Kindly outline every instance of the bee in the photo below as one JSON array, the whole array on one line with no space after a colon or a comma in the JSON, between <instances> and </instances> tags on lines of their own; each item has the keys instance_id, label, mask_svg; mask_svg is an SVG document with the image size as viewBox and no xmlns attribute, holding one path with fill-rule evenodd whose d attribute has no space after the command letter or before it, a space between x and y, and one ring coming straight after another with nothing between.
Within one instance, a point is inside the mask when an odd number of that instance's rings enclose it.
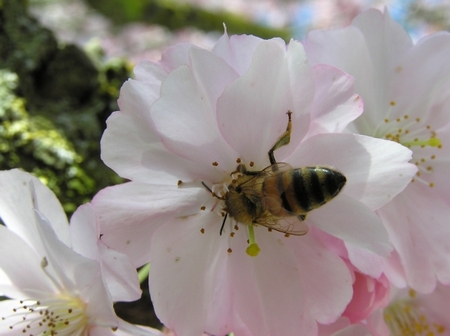
<instances>
[{"instance_id":1,"label":"bee","mask_svg":"<svg viewBox=\"0 0 450 336\"><path fill-rule=\"evenodd\" d=\"M288 164L283 162L276 162L274 155L275 150L289 143L292 126L291 118L292 112L288 111L288 124L286 130L275 143L268 153L270 165L261 171L249 171L244 164L239 164L231 176L236 176L228 186L228 190L224 196L218 198L224 200L226 213L220 231L221 235L228 215L240 223L251 225L260 225L288 234L301 236L308 232L308 227L303 222L309 212L320 207L330 201L338 195L346 183L346 177L338 171L332 168L324 166L293 168Z\"/></svg>"}]
</instances>

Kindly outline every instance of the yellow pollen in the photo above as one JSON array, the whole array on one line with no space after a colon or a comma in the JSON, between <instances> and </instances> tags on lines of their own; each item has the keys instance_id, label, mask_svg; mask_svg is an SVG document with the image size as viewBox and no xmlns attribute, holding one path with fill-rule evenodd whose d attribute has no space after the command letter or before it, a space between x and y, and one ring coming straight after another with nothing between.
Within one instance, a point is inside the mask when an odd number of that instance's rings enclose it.
<instances>
[{"instance_id":1,"label":"yellow pollen","mask_svg":"<svg viewBox=\"0 0 450 336\"><path fill-rule=\"evenodd\" d=\"M412 141L401 141L401 145L402 144L405 146L417 146L426 147L424 146L436 147L441 148L442 147L440 138L432 137L427 140L420 140L417 138L416 138Z\"/></svg>"},{"instance_id":2,"label":"yellow pollen","mask_svg":"<svg viewBox=\"0 0 450 336\"><path fill-rule=\"evenodd\" d=\"M391 101L390 104L391 106L395 106L396 105L395 101Z\"/></svg>"},{"instance_id":3,"label":"yellow pollen","mask_svg":"<svg viewBox=\"0 0 450 336\"><path fill-rule=\"evenodd\" d=\"M389 119L387 118L384 119L385 123L389 123Z\"/></svg>"},{"instance_id":4,"label":"yellow pollen","mask_svg":"<svg viewBox=\"0 0 450 336\"><path fill-rule=\"evenodd\" d=\"M417 117L419 118L416 118L416 121L419 122L421 121L421 118Z\"/></svg>"},{"instance_id":5,"label":"yellow pollen","mask_svg":"<svg viewBox=\"0 0 450 336\"><path fill-rule=\"evenodd\" d=\"M430 182L429 185L430 187L434 187L434 183L432 182Z\"/></svg>"},{"instance_id":6,"label":"yellow pollen","mask_svg":"<svg viewBox=\"0 0 450 336\"><path fill-rule=\"evenodd\" d=\"M22 319L9 326L10 330L19 330L30 335L36 334L43 335L71 335L75 334L84 335L87 331L88 326L87 324L88 318L85 311L86 307L84 302L77 297L61 295L41 301L27 301L28 304L12 309L13 313L21 315ZM8 320L8 317L2 317L2 320ZM25 301L21 301L23 304Z\"/></svg>"},{"instance_id":7,"label":"yellow pollen","mask_svg":"<svg viewBox=\"0 0 450 336\"><path fill-rule=\"evenodd\" d=\"M397 122L401 122L401 118L397 118L396 120Z\"/></svg>"},{"instance_id":8,"label":"yellow pollen","mask_svg":"<svg viewBox=\"0 0 450 336\"><path fill-rule=\"evenodd\" d=\"M435 159L436 157L437 156L433 155L432 154L431 159Z\"/></svg>"},{"instance_id":9,"label":"yellow pollen","mask_svg":"<svg viewBox=\"0 0 450 336\"><path fill-rule=\"evenodd\" d=\"M252 256L250 257L255 257L259 255L260 250L259 246L255 243L253 243L248 246L246 250L247 255Z\"/></svg>"},{"instance_id":10,"label":"yellow pollen","mask_svg":"<svg viewBox=\"0 0 450 336\"><path fill-rule=\"evenodd\" d=\"M444 326L437 323L430 324L427 317L420 308L413 300L408 299L406 300L399 300L389 305L384 311L384 320L390 332L390 336L412 336L416 335L429 336L435 336L438 334L442 334L446 329ZM410 297L415 298L415 291L410 292Z\"/></svg>"},{"instance_id":11,"label":"yellow pollen","mask_svg":"<svg viewBox=\"0 0 450 336\"><path fill-rule=\"evenodd\" d=\"M409 117L409 115L404 115L404 119L408 119Z\"/></svg>"}]
</instances>

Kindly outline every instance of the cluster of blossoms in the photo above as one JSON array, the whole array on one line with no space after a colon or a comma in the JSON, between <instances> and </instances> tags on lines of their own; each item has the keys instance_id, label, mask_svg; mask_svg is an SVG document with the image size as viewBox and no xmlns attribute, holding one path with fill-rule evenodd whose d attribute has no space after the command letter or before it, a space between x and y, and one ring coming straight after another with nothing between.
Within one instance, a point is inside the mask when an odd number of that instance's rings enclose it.
<instances>
[{"instance_id":1,"label":"cluster of blossoms","mask_svg":"<svg viewBox=\"0 0 450 336\"><path fill-rule=\"evenodd\" d=\"M118 110L110 116L101 144L103 161L129 182L101 190L91 203L78 208L69 225L55 197L35 179L20 170L0 173L0 215L7 227L1 227L0 292L14 300L1 301L2 315L0 335L26 334L33 335L156 335L156 331L130 325L114 316L112 301L134 301L139 295L135 269L150 262L149 287L157 317L178 336L222 335L251 336L272 336L450 335L448 304L450 297L450 184L445 175L450 169L450 92L446 84L450 79L450 33L437 33L415 43L388 14L372 9L359 15L348 28L311 32L304 43L292 40L287 44L279 39L263 40L253 36L222 36L210 52L186 43L169 48L158 63L144 62L135 68L135 77L122 86ZM298 170L282 170L286 163L293 167L328 167L346 177L345 185L337 196L328 197L315 209L305 214L291 209L294 203L317 204L318 194L327 194L329 181L314 182L313 175L301 175ZM303 178L307 195L287 195L296 175ZM275 217L274 203L287 211L292 215ZM264 178L282 175L269 191ZM254 214L253 224L235 220ZM303 235L297 235L294 228L301 227ZM241 195L231 200L232 192Z\"/></svg>"}]
</instances>

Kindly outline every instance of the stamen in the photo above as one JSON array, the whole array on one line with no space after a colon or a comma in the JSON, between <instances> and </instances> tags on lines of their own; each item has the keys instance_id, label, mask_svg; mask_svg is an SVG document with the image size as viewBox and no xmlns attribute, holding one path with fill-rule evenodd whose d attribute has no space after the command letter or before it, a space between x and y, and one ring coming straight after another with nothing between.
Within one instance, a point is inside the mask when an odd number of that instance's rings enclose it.
<instances>
[{"instance_id":1,"label":"stamen","mask_svg":"<svg viewBox=\"0 0 450 336\"><path fill-rule=\"evenodd\" d=\"M254 257L258 255L260 251L260 249L258 245L255 240L255 238L253 224L251 224L247 226L249 227L248 228L249 246L247 247L246 252L249 256Z\"/></svg>"},{"instance_id":2,"label":"stamen","mask_svg":"<svg viewBox=\"0 0 450 336\"><path fill-rule=\"evenodd\" d=\"M399 300L389 305L384 311L384 320L390 331L390 335L395 336L408 336L412 335L435 336L444 333L446 329L444 326L437 323L430 323L430 322L422 309L413 301L414 295L410 295L411 299Z\"/></svg>"},{"instance_id":3,"label":"stamen","mask_svg":"<svg viewBox=\"0 0 450 336\"><path fill-rule=\"evenodd\" d=\"M83 335L86 331L88 319L85 312L85 305L78 297L64 296L58 296L41 301L27 300L19 302L23 305L13 309L13 314L2 318L4 320L14 316L16 319L21 316L20 320L9 326L9 329L24 333L30 332L30 335Z\"/></svg>"},{"instance_id":4,"label":"stamen","mask_svg":"<svg viewBox=\"0 0 450 336\"><path fill-rule=\"evenodd\" d=\"M422 146L439 147L441 144L441 140L438 138L431 138L427 140L419 140L413 139L416 141L403 141L400 143L407 147L418 146Z\"/></svg>"}]
</instances>

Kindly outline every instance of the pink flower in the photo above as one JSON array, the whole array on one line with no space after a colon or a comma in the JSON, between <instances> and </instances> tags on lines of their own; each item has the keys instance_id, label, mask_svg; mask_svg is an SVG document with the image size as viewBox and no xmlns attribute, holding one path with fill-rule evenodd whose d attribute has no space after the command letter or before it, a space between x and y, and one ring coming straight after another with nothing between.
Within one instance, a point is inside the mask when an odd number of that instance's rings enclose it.
<instances>
[{"instance_id":1,"label":"pink flower","mask_svg":"<svg viewBox=\"0 0 450 336\"><path fill-rule=\"evenodd\" d=\"M421 335L426 336L435 336L439 335L446 336L450 335L450 323L448 317L448 303L450 299L450 287L440 284L438 284L433 292L428 294L421 294L411 289L407 288L402 289L392 288L390 302L386 307L380 308L373 312L366 320L352 325L347 318L342 318L331 325L325 326L321 326L319 336L358 336L362 335L385 336Z\"/></svg>"},{"instance_id":2,"label":"pink flower","mask_svg":"<svg viewBox=\"0 0 450 336\"><path fill-rule=\"evenodd\" d=\"M355 78L355 91L364 98L365 112L350 125L349 129L362 134L393 140L410 148L414 152L412 162L418 166L418 172L406 189L391 202L376 211L385 225L396 251L392 258L375 262L376 257L354 250L350 251L355 265L376 277L383 271L398 286L409 285L420 292L431 292L438 281L450 284L450 227L447 222L450 217L450 180L448 174L450 167L450 124L448 84L450 80L450 64L447 59L450 52L450 34L443 32L431 35L422 39L414 46L408 34L387 14L372 9L359 15L348 28L311 32L308 36L305 49L314 64L329 64L344 70ZM367 258L375 261L368 267Z\"/></svg>"},{"instance_id":3,"label":"pink flower","mask_svg":"<svg viewBox=\"0 0 450 336\"><path fill-rule=\"evenodd\" d=\"M114 312L109 288L104 282L102 265L96 260L87 258L76 252L70 246L69 226L61 206L53 193L32 175L18 170L0 171L0 215L6 226L0 225L0 268L3 275L0 279L0 292L11 299L0 302L0 335L48 335L52 334L65 335L116 335L113 331L118 329L122 335L158 335L153 331L145 331L117 318ZM114 264L123 269L124 256ZM133 274L123 277L128 279L133 278ZM122 284L121 288L126 288L131 285Z\"/></svg>"},{"instance_id":4,"label":"pink flower","mask_svg":"<svg viewBox=\"0 0 450 336\"><path fill-rule=\"evenodd\" d=\"M319 241L316 234L322 230L352 245L386 256L391 249L386 233L372 209L380 207L404 188L416 170L409 161L410 151L396 143L364 136L339 133L362 112L362 101L353 94L351 77L330 66L310 67L300 43L292 41L287 45L279 39L265 41L251 36L228 36L224 35L210 52L187 44L168 49L159 63L143 63L135 69L136 79L124 83L119 101L120 110L110 117L102 141L102 158L111 168L131 182L101 190L92 203L99 215L103 243L131 257L137 267L151 261L149 281L152 298L158 318L178 335L225 334L232 331L239 335L317 335L317 323L331 323L341 315L352 296L352 281L350 271L343 260ZM292 111L292 130L290 143L275 151L277 162L287 162L294 167L323 165L337 169L347 177L346 186L338 196L320 208L309 213L302 225L309 233L301 237L289 237L261 226L241 225L229 216L220 235L225 202L213 196L206 186L217 195L225 195L238 163L244 163L249 170L260 171L269 165L268 152L286 128L288 110ZM259 255L248 252L248 239L260 247Z\"/></svg>"}]
</instances>

